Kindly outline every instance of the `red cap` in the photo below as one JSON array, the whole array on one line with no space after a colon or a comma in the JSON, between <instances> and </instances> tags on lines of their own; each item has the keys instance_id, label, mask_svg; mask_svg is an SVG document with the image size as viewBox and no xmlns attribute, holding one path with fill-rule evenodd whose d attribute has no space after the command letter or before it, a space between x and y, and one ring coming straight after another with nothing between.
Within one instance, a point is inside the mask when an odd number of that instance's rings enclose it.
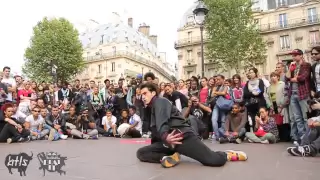
<instances>
[{"instance_id":1,"label":"red cap","mask_svg":"<svg viewBox=\"0 0 320 180\"><path fill-rule=\"evenodd\" d=\"M303 51L299 49L294 49L294 50L289 53L289 54L294 55L303 55Z\"/></svg>"}]
</instances>

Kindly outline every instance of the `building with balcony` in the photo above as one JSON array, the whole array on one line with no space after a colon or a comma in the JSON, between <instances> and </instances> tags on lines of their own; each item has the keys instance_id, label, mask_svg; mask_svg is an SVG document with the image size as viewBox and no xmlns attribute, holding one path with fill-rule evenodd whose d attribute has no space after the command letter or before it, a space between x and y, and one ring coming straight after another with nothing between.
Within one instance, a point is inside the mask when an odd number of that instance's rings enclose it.
<instances>
[{"instance_id":1,"label":"building with balcony","mask_svg":"<svg viewBox=\"0 0 320 180\"><path fill-rule=\"evenodd\" d=\"M196 25L194 19L193 11L197 5L196 1L184 14L181 20L180 25L177 31L177 40L174 44L174 48L177 50L178 58L177 66L178 72L178 79L187 79L193 76L201 75L201 42L200 29L199 25ZM205 59L205 76L212 76L215 72L213 66L210 62ZM205 29L203 33L205 39L206 35Z\"/></svg>"},{"instance_id":2,"label":"building with balcony","mask_svg":"<svg viewBox=\"0 0 320 180\"><path fill-rule=\"evenodd\" d=\"M83 72L77 75L77 78L83 83L93 80L98 84L102 85L105 79L109 79L112 83L116 83L120 78L124 78L128 82L133 77L135 77L139 74L144 74L151 70L160 81L169 82L174 74L174 66L167 62L165 58L165 53L158 52L157 47L157 35L150 35L150 26L142 23L137 30L133 28L133 19L128 17L128 22L125 23L120 20L107 24L101 25L89 31L84 32L80 35L80 39L83 45L84 49L83 57L85 58L86 66Z\"/></svg>"},{"instance_id":3,"label":"building with balcony","mask_svg":"<svg viewBox=\"0 0 320 180\"><path fill-rule=\"evenodd\" d=\"M287 1L277 8L271 10L255 13L255 21L263 37L267 43L267 59L265 64L261 67L259 67L259 71L266 75L275 70L276 63L279 62L291 63L292 58L289 52L297 48L307 52L313 46L320 44L319 34L320 26L319 14L320 10L320 1L316 0L306 0L302 3L293 5L295 6L286 4ZM310 55L306 52L305 59L310 61Z\"/></svg>"}]
</instances>

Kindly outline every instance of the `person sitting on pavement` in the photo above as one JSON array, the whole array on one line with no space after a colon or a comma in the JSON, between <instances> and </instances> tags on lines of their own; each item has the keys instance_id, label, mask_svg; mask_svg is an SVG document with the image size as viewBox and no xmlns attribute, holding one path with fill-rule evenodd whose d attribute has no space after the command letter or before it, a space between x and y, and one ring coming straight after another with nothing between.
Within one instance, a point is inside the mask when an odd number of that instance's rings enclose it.
<instances>
[{"instance_id":1,"label":"person sitting on pavement","mask_svg":"<svg viewBox=\"0 0 320 180\"><path fill-rule=\"evenodd\" d=\"M301 140L301 144L299 146L289 147L287 148L287 152L292 155L295 156L316 156L320 151L320 115L316 117L310 118L308 121L308 129L306 133L302 138ZM311 109L316 110L320 110L320 103L316 103L316 104L311 105Z\"/></svg>"},{"instance_id":2,"label":"person sitting on pavement","mask_svg":"<svg viewBox=\"0 0 320 180\"><path fill-rule=\"evenodd\" d=\"M246 134L245 135L249 142L254 143L260 143L264 144L275 143L279 140L279 131L278 131L276 122L274 118L269 116L267 108L263 107L262 106L259 110L260 116L256 116L255 122L255 132L246 132Z\"/></svg>"},{"instance_id":3,"label":"person sitting on pavement","mask_svg":"<svg viewBox=\"0 0 320 180\"><path fill-rule=\"evenodd\" d=\"M111 110L107 110L106 113L106 117L105 115L102 119L102 124L106 133L102 135L109 137L114 136L116 136L117 132L117 127L116 122L117 124L117 119L116 117L112 115L112 111Z\"/></svg>"},{"instance_id":4,"label":"person sitting on pavement","mask_svg":"<svg viewBox=\"0 0 320 180\"><path fill-rule=\"evenodd\" d=\"M52 112L46 117L45 122L44 128L49 130L50 131L48 139L50 141L55 141L61 139L65 140L69 136L63 134L67 132L65 130L66 126L65 127L66 123L63 118L63 116L59 110L59 106L57 105L53 105L52 110Z\"/></svg>"},{"instance_id":5,"label":"person sitting on pavement","mask_svg":"<svg viewBox=\"0 0 320 180\"><path fill-rule=\"evenodd\" d=\"M76 125L75 123L76 129L71 129L71 134L75 137L83 139L98 139L98 131L96 128L96 126L95 121L93 117L89 115L88 110L89 109L86 108L82 109L81 113L77 118Z\"/></svg>"},{"instance_id":6,"label":"person sitting on pavement","mask_svg":"<svg viewBox=\"0 0 320 180\"><path fill-rule=\"evenodd\" d=\"M12 104L10 103L6 103L1 107L0 114L0 142L5 142L9 143L18 142L26 142L30 141L30 131L24 129L23 125L21 124L14 118L12 116L14 112L14 108Z\"/></svg>"},{"instance_id":7,"label":"person sitting on pavement","mask_svg":"<svg viewBox=\"0 0 320 180\"><path fill-rule=\"evenodd\" d=\"M227 115L225 123L225 133L219 138L219 142L222 144L223 143L227 143L227 142L240 144L244 138L246 132L245 128L246 122L247 124L246 114L240 112L240 105L237 103L235 103L232 108L232 111Z\"/></svg>"},{"instance_id":8,"label":"person sitting on pavement","mask_svg":"<svg viewBox=\"0 0 320 180\"><path fill-rule=\"evenodd\" d=\"M49 130L47 129L43 129L44 119L39 115L40 111L40 107L36 106L32 109L32 115L29 115L26 119L24 125L25 128L30 131L32 140L39 140L48 139Z\"/></svg>"}]
</instances>

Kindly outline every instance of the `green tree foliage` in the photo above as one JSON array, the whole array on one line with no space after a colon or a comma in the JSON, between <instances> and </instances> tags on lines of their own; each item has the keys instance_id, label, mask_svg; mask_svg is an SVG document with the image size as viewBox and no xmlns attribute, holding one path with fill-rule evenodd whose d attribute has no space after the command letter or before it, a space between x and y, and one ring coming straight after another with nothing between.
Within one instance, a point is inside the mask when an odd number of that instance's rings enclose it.
<instances>
[{"instance_id":1,"label":"green tree foliage","mask_svg":"<svg viewBox=\"0 0 320 180\"><path fill-rule=\"evenodd\" d=\"M235 69L238 74L240 70L248 68L258 64L264 63L266 59L266 45L260 34L256 24L254 22L253 13L251 8L252 6L251 0L205 0L205 4L208 6L209 12L206 18L206 22L205 26L207 34L208 41L206 45L207 51L206 55L208 59L211 59L216 62L218 67L224 67L224 70L231 69Z\"/></svg>"},{"instance_id":2,"label":"green tree foliage","mask_svg":"<svg viewBox=\"0 0 320 180\"><path fill-rule=\"evenodd\" d=\"M33 29L33 35L30 41L30 45L25 51L25 61L23 67L23 72L31 79L39 81L47 81L52 79L51 70L51 62L57 66L57 75L56 73L57 80L67 80L83 70L84 66L84 61L82 56L83 50L79 37L78 31L74 27L72 23L67 20L63 18L55 19L49 19L45 17Z\"/></svg>"}]
</instances>

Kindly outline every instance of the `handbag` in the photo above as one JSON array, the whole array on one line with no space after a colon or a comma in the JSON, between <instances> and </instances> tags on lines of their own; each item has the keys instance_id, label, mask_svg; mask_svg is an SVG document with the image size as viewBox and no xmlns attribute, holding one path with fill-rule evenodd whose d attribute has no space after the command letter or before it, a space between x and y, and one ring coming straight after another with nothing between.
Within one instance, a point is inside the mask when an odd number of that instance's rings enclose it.
<instances>
[{"instance_id":1,"label":"handbag","mask_svg":"<svg viewBox=\"0 0 320 180\"><path fill-rule=\"evenodd\" d=\"M249 98L251 99L246 100L245 106L248 107L246 106L250 106L258 104L259 102L258 98L254 97Z\"/></svg>"},{"instance_id":2,"label":"handbag","mask_svg":"<svg viewBox=\"0 0 320 180\"><path fill-rule=\"evenodd\" d=\"M282 125L283 123L283 121L284 117L280 114L274 114L273 117L275 120L277 125Z\"/></svg>"},{"instance_id":3,"label":"handbag","mask_svg":"<svg viewBox=\"0 0 320 180\"><path fill-rule=\"evenodd\" d=\"M216 104L218 107L220 109L224 111L228 111L231 110L234 103L233 100L230 99L230 100L223 97L224 96L219 96L217 99Z\"/></svg>"},{"instance_id":4,"label":"handbag","mask_svg":"<svg viewBox=\"0 0 320 180\"><path fill-rule=\"evenodd\" d=\"M263 129L262 127L258 127L260 128L255 132L253 133L258 137L263 137L266 133Z\"/></svg>"}]
</instances>

